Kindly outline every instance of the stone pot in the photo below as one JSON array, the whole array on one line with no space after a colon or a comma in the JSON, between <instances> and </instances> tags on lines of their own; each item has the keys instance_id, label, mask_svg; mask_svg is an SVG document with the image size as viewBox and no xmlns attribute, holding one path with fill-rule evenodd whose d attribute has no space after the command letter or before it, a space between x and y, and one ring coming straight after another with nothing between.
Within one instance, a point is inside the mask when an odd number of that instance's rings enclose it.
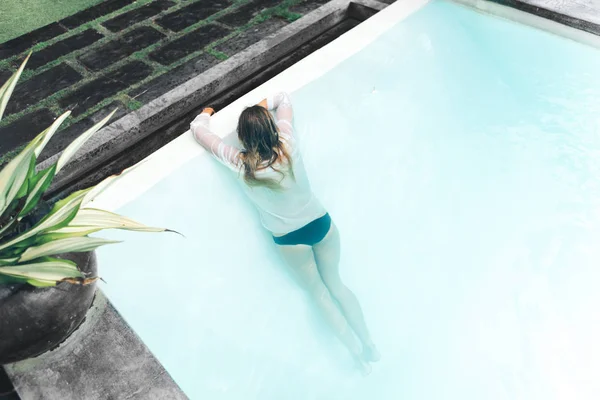
<instances>
[{"instance_id":1,"label":"stone pot","mask_svg":"<svg viewBox=\"0 0 600 400\"><path fill-rule=\"evenodd\" d=\"M0 365L14 362L37 356L56 347L66 339L83 321L95 295L96 285L93 283L85 286L67 283L61 283L54 287L37 288L27 284L0 284ZM64 254L56 257L70 260L76 263L82 272L89 276L96 276L97 268L96 256L94 252Z\"/></svg>"}]
</instances>

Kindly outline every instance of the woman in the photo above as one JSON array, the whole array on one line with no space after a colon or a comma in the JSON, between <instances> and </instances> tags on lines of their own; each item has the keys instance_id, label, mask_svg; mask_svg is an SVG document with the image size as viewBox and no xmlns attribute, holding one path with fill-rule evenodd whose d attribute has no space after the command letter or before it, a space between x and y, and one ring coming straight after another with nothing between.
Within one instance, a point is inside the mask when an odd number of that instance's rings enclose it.
<instances>
[{"instance_id":1,"label":"woman","mask_svg":"<svg viewBox=\"0 0 600 400\"><path fill-rule=\"evenodd\" d=\"M237 131L243 150L227 145L209 129L210 116L215 113L212 108L205 108L191 124L191 129L196 140L220 161L243 176L243 188L258 210L264 227L270 231L280 253L301 283L311 296L335 333L352 354L364 375L370 372L370 362L378 361L380 357L367 329L359 302L355 296L341 281L338 269L340 258L340 240L338 231L327 212L312 192L294 136L292 124L293 110L287 93L278 93L243 111L239 119ZM357 343L350 326L363 346ZM275 110L275 121L269 110Z\"/></svg>"}]
</instances>

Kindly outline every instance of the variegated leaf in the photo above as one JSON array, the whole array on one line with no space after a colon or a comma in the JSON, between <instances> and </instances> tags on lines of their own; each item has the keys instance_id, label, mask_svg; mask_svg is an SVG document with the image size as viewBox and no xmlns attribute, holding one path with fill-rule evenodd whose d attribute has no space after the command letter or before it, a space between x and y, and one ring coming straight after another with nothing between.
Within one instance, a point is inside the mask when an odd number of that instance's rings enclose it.
<instances>
[{"instance_id":1,"label":"variegated leaf","mask_svg":"<svg viewBox=\"0 0 600 400\"><path fill-rule=\"evenodd\" d=\"M56 230L68 225L78 212L80 204L84 196L88 193L90 189L86 189L73 193L68 197L56 203L50 213L35 226L26 232L5 243L0 245L0 251L20 243L36 235L45 231Z\"/></svg>"},{"instance_id":2,"label":"variegated leaf","mask_svg":"<svg viewBox=\"0 0 600 400\"><path fill-rule=\"evenodd\" d=\"M19 260L19 263L30 261L37 258L72 252L82 252L91 251L103 245L110 244L119 243L119 241L109 240L100 238L86 237L76 237L72 238L51 241L42 245L28 248L21 256Z\"/></svg>"},{"instance_id":3,"label":"variegated leaf","mask_svg":"<svg viewBox=\"0 0 600 400\"><path fill-rule=\"evenodd\" d=\"M54 165L39 174L40 176L34 181L35 185L30 190L24 207L19 214L20 219L21 218L29 213L37 204L39 200L50 185L54 177L56 167Z\"/></svg>"},{"instance_id":4,"label":"variegated leaf","mask_svg":"<svg viewBox=\"0 0 600 400\"><path fill-rule=\"evenodd\" d=\"M36 161L37 163L36 157L31 157L30 164L28 170L27 177L24 183L22 184L13 201L16 199L21 199L27 195L30 185L33 185L37 179L36 168Z\"/></svg>"},{"instance_id":5,"label":"variegated leaf","mask_svg":"<svg viewBox=\"0 0 600 400\"><path fill-rule=\"evenodd\" d=\"M54 121L52 125L42 132L40 135L42 138L39 142L35 147L35 151L36 157L39 157L44 148L64 121L64 120L70 116L71 111L66 111Z\"/></svg>"},{"instance_id":6,"label":"variegated leaf","mask_svg":"<svg viewBox=\"0 0 600 400\"><path fill-rule=\"evenodd\" d=\"M19 192L22 186L27 180L30 165L34 156L33 149L28 146L4 167L0 172L0 217L6 210Z\"/></svg>"},{"instance_id":7,"label":"variegated leaf","mask_svg":"<svg viewBox=\"0 0 600 400\"><path fill-rule=\"evenodd\" d=\"M0 171L0 217L13 201L19 194L24 197L23 185L27 179L31 177L35 170L35 149L44 139L46 130L29 142L25 148Z\"/></svg>"},{"instance_id":8,"label":"variegated leaf","mask_svg":"<svg viewBox=\"0 0 600 400\"><path fill-rule=\"evenodd\" d=\"M89 138L96 132L105 125L108 120L112 117L117 110L115 109L108 115L102 120L86 131L82 134L69 145L62 153L57 163L57 168L56 172L58 173L70 159Z\"/></svg>"},{"instance_id":9,"label":"variegated leaf","mask_svg":"<svg viewBox=\"0 0 600 400\"><path fill-rule=\"evenodd\" d=\"M14 73L14 74L10 76L8 80L3 83L3 84L0 88L0 103L2 102L4 98L10 98L10 95L6 96L9 87L11 86L13 82L16 75L16 73ZM2 119L2 115L0 115L0 120ZM5 102L8 104L8 101Z\"/></svg>"},{"instance_id":10,"label":"variegated leaf","mask_svg":"<svg viewBox=\"0 0 600 400\"><path fill-rule=\"evenodd\" d=\"M0 216L4 212L14 198L20 198L27 194L27 186L25 184L27 180L35 170L36 157L40 154L46 144L62 123L68 116L71 112L66 112L61 116L47 129L41 133L29 143L27 147L0 171Z\"/></svg>"},{"instance_id":11,"label":"variegated leaf","mask_svg":"<svg viewBox=\"0 0 600 400\"><path fill-rule=\"evenodd\" d=\"M51 282L58 282L66 278L83 278L84 276L78 269L75 263L68 260L54 259L47 259L47 260L25 264L21 264L14 266L6 266L0 267L0 273L17 278L31 280L37 280Z\"/></svg>"},{"instance_id":12,"label":"variegated leaf","mask_svg":"<svg viewBox=\"0 0 600 400\"><path fill-rule=\"evenodd\" d=\"M47 243L53 240L57 240L75 237L82 237L99 231L103 229L98 227L71 227L67 226L60 229L53 231L49 231L40 235L36 239L36 244L42 244Z\"/></svg>"},{"instance_id":13,"label":"variegated leaf","mask_svg":"<svg viewBox=\"0 0 600 400\"><path fill-rule=\"evenodd\" d=\"M18 257L14 257L12 258L8 258L0 259L0 266L8 266L13 265L17 263L19 258Z\"/></svg>"},{"instance_id":14,"label":"variegated leaf","mask_svg":"<svg viewBox=\"0 0 600 400\"><path fill-rule=\"evenodd\" d=\"M0 89L0 120L1 120L9 100L20 77L31 54L30 52L19 68Z\"/></svg>"},{"instance_id":15,"label":"variegated leaf","mask_svg":"<svg viewBox=\"0 0 600 400\"><path fill-rule=\"evenodd\" d=\"M91 208L83 208L85 209L80 209L76 216L69 224L67 228L76 227L94 228L109 229L120 229L133 231L152 232L163 232L168 230L164 228L149 227L130 219L108 211Z\"/></svg>"},{"instance_id":16,"label":"variegated leaf","mask_svg":"<svg viewBox=\"0 0 600 400\"><path fill-rule=\"evenodd\" d=\"M34 279L29 279L25 282L33 286L38 287L49 287L56 286L57 282L57 281L40 280Z\"/></svg>"}]
</instances>

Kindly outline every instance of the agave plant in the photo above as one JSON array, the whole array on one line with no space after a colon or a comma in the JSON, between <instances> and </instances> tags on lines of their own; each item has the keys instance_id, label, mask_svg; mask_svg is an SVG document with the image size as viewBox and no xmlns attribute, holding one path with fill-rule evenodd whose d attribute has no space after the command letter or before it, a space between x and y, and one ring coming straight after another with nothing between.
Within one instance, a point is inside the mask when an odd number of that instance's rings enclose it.
<instances>
[{"instance_id":1,"label":"agave plant","mask_svg":"<svg viewBox=\"0 0 600 400\"><path fill-rule=\"evenodd\" d=\"M122 216L106 211L89 207L91 201L117 179L132 169L125 170L119 175L109 177L94 187L78 191L55 204L45 216L32 226L25 226L25 220L35 209L54 177L85 142L111 118L116 110L82 134L65 149L55 164L43 170L36 171L37 158L53 135L69 115L69 110L56 119L53 124L37 136L13 159L0 172L0 283L25 282L35 286L53 286L60 282L88 284L96 280L97 276L85 276L72 261L56 258L57 255L73 252L85 252L94 250L100 246L117 242L88 236L103 229L122 229L134 231L161 232L168 229L148 227ZM6 108L7 103L30 56L0 89L0 121Z\"/></svg>"}]
</instances>

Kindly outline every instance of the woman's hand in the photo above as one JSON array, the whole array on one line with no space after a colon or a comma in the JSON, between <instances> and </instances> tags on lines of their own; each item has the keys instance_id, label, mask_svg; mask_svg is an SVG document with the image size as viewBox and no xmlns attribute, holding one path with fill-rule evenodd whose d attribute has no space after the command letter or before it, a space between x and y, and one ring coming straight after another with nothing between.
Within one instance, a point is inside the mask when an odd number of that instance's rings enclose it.
<instances>
[{"instance_id":1,"label":"woman's hand","mask_svg":"<svg viewBox=\"0 0 600 400\"><path fill-rule=\"evenodd\" d=\"M215 112L213 108L209 107L205 107L202 112L203 113L207 113L212 116Z\"/></svg>"},{"instance_id":2,"label":"woman's hand","mask_svg":"<svg viewBox=\"0 0 600 400\"><path fill-rule=\"evenodd\" d=\"M258 103L257 104L257 105L262 107L266 109L268 109L268 106L267 99L264 99Z\"/></svg>"}]
</instances>

